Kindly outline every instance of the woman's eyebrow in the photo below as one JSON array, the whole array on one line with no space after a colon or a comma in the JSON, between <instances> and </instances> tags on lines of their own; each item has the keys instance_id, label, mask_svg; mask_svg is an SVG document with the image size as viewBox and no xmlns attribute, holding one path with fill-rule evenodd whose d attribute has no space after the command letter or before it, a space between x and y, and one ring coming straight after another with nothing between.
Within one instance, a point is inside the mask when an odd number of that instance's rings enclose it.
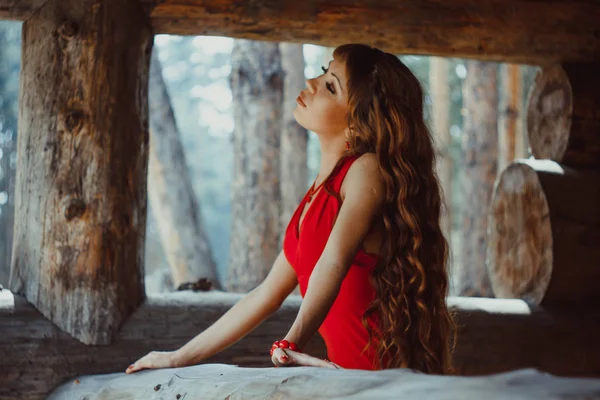
<instances>
[{"instance_id":1,"label":"woman's eyebrow","mask_svg":"<svg viewBox=\"0 0 600 400\"><path fill-rule=\"evenodd\" d=\"M330 73L337 79L338 83L339 86L341 91L343 92L343 88L342 87L341 82L337 75L333 74L333 72ZM331 63L335 60L331 60L328 65L328 70L329 70Z\"/></svg>"},{"instance_id":2,"label":"woman's eyebrow","mask_svg":"<svg viewBox=\"0 0 600 400\"><path fill-rule=\"evenodd\" d=\"M337 79L338 83L339 86L341 91L343 92L343 90L340 79L337 77L338 76L332 73L333 76Z\"/></svg>"}]
</instances>

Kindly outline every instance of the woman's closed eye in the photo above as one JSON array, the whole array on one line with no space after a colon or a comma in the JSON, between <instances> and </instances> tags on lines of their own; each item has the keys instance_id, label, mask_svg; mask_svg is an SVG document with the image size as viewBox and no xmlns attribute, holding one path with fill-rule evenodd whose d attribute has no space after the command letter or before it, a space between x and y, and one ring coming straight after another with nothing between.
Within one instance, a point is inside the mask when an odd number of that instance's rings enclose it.
<instances>
[{"instance_id":1,"label":"woman's closed eye","mask_svg":"<svg viewBox=\"0 0 600 400\"><path fill-rule=\"evenodd\" d=\"M333 94L335 94L334 86L331 83L327 82L326 83L326 88ZM321 67L325 74L328 72L328 69L323 66Z\"/></svg>"}]
</instances>

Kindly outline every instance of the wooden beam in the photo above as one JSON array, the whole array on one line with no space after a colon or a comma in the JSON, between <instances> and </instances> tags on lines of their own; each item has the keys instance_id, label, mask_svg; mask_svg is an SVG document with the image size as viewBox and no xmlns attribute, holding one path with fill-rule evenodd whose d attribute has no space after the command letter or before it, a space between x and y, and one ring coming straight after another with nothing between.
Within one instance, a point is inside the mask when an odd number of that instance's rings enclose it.
<instances>
[{"instance_id":1,"label":"wooden beam","mask_svg":"<svg viewBox=\"0 0 600 400\"><path fill-rule=\"evenodd\" d=\"M200 293L178 292L162 296L149 297L124 325L117 339L110 346L86 346L58 329L20 296L14 296L6 289L0 293L0 372L0 399L45 399L50 391L66 379L77 375L116 372L124 372L128 365L152 350L174 350L208 327L241 299L242 295L217 291ZM299 311L300 295L286 301L280 310L237 344L211 358L206 362L236 364L252 367L265 367L272 365L268 353L271 343L277 338L285 336ZM324 343L316 336L304 350L310 354L326 355Z\"/></svg>"},{"instance_id":2,"label":"wooden beam","mask_svg":"<svg viewBox=\"0 0 600 400\"><path fill-rule=\"evenodd\" d=\"M587 0L532 1L524 0L429 0L383 0L379 1L359 0L310 0L299 2L295 0L268 1L208 0L141 0L148 6L156 32L183 35L193 34L226 36L262 40L302 42L331 46L349 42L364 42L397 54L421 54L529 63L552 59L569 60L600 60L600 38L598 24L600 17L600 5L597 1Z\"/></svg>"},{"instance_id":3,"label":"wooden beam","mask_svg":"<svg viewBox=\"0 0 600 400\"><path fill-rule=\"evenodd\" d=\"M506 373L480 377L457 377L421 374L408 369L397 369L365 373L359 370L340 370L310 367L257 369L218 364L206 364L186 368L157 370L135 375L114 374L82 377L77 384L69 381L56 390L48 399L53 400L85 399L90 400L116 399L143 400L154 398L171 399L214 399L249 398L299 400L342 398L346 400L389 399L418 400L425 399L448 400L452 399L479 400L485 395L485 400L501 400L513 398L532 400L552 398L585 399L597 398L600 388L600 379L583 379L556 377L533 369L523 369Z\"/></svg>"},{"instance_id":4,"label":"wooden beam","mask_svg":"<svg viewBox=\"0 0 600 400\"><path fill-rule=\"evenodd\" d=\"M197 293L183 292L148 298L124 325L117 339L110 346L87 346L71 338L47 320L21 297L0 290L0 371L9 371L0 375L0 399L41 399L66 379L82 375L115 372L123 372L130 363L152 350L174 350L208 327L242 298L239 294L216 292ZM453 361L459 375L480 375L531 367L555 374L569 376L600 376L600 312L597 308L552 310L531 306L520 300L469 298L448 298L448 304L456 311L459 328L458 341ZM290 296L277 312L238 343L204 362L234 364L247 367L270 367L268 349L274 338L284 336L296 317L301 303L301 296ZM325 357L325 346L317 334L305 349L308 354Z\"/></svg>"},{"instance_id":5,"label":"wooden beam","mask_svg":"<svg viewBox=\"0 0 600 400\"><path fill-rule=\"evenodd\" d=\"M600 32L597 22L600 18L600 4L593 0L559 0L549 1L509 0L407 0L403 1L391 0L305 0L258 0L254 1L226 0L140 0L151 16L155 32L183 35L214 35L263 40L301 42L332 46L347 42L364 42L396 54L422 54L537 64L546 61L585 61L600 60ZM21 18L41 0L0 0L0 18Z\"/></svg>"},{"instance_id":6,"label":"wooden beam","mask_svg":"<svg viewBox=\"0 0 600 400\"><path fill-rule=\"evenodd\" d=\"M14 292L22 294L50 320L82 342L90 344L106 344L144 298L143 264L146 212L146 190L148 151L148 70L153 35L146 16L135 0L51 0L23 24L23 36L15 213L15 224L10 286Z\"/></svg>"},{"instance_id":7,"label":"wooden beam","mask_svg":"<svg viewBox=\"0 0 600 400\"><path fill-rule=\"evenodd\" d=\"M0 0L0 19L17 20L25 21L39 9L47 0Z\"/></svg>"}]
</instances>

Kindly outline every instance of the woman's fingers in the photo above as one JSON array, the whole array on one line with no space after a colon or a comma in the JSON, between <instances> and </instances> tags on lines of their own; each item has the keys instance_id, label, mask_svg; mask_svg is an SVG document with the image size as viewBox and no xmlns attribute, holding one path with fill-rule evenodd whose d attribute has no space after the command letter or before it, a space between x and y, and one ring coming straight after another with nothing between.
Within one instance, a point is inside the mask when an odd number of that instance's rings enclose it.
<instances>
[{"instance_id":1,"label":"woman's fingers","mask_svg":"<svg viewBox=\"0 0 600 400\"><path fill-rule=\"evenodd\" d=\"M144 369L143 368L140 362L142 360L139 360L132 364L126 369L125 373L130 374L138 371L142 369Z\"/></svg>"},{"instance_id":2,"label":"woman's fingers","mask_svg":"<svg viewBox=\"0 0 600 400\"><path fill-rule=\"evenodd\" d=\"M275 349L272 355L271 359L273 363L276 367L291 366L293 366L294 361L290 354L287 353L287 351L292 352L292 351L288 349L285 350L277 348L279 349Z\"/></svg>"},{"instance_id":3,"label":"woman's fingers","mask_svg":"<svg viewBox=\"0 0 600 400\"><path fill-rule=\"evenodd\" d=\"M306 366L330 368L341 368L337 364L314 357L307 354L298 352L288 349L275 349L272 357L272 361L276 367L293 366Z\"/></svg>"},{"instance_id":4,"label":"woman's fingers","mask_svg":"<svg viewBox=\"0 0 600 400\"><path fill-rule=\"evenodd\" d=\"M147 368L152 368L152 364L151 364L148 359L152 357L151 353L150 353L138 360L127 368L125 372L128 374L134 373Z\"/></svg>"},{"instance_id":5,"label":"woman's fingers","mask_svg":"<svg viewBox=\"0 0 600 400\"><path fill-rule=\"evenodd\" d=\"M160 352L154 351L149 353L128 367L125 372L129 374L145 369L154 368L168 368L173 366L170 356L171 352Z\"/></svg>"},{"instance_id":6,"label":"woman's fingers","mask_svg":"<svg viewBox=\"0 0 600 400\"><path fill-rule=\"evenodd\" d=\"M314 357L304 353L296 353L296 358L295 360L298 365L307 366L321 367L328 368L336 368L334 364L316 357Z\"/></svg>"}]
</instances>

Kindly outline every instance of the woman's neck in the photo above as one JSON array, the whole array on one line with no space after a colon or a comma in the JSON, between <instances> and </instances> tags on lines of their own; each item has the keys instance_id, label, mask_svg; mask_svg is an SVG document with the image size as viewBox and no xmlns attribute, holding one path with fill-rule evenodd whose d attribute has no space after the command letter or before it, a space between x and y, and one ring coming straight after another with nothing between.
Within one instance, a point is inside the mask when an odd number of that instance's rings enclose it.
<instances>
[{"instance_id":1,"label":"woman's neck","mask_svg":"<svg viewBox=\"0 0 600 400\"><path fill-rule=\"evenodd\" d=\"M342 156L346 148L346 142L344 137L342 136L334 138L324 138L319 136L321 154L321 158L319 172L316 181L317 185L321 183L331 172Z\"/></svg>"}]
</instances>

